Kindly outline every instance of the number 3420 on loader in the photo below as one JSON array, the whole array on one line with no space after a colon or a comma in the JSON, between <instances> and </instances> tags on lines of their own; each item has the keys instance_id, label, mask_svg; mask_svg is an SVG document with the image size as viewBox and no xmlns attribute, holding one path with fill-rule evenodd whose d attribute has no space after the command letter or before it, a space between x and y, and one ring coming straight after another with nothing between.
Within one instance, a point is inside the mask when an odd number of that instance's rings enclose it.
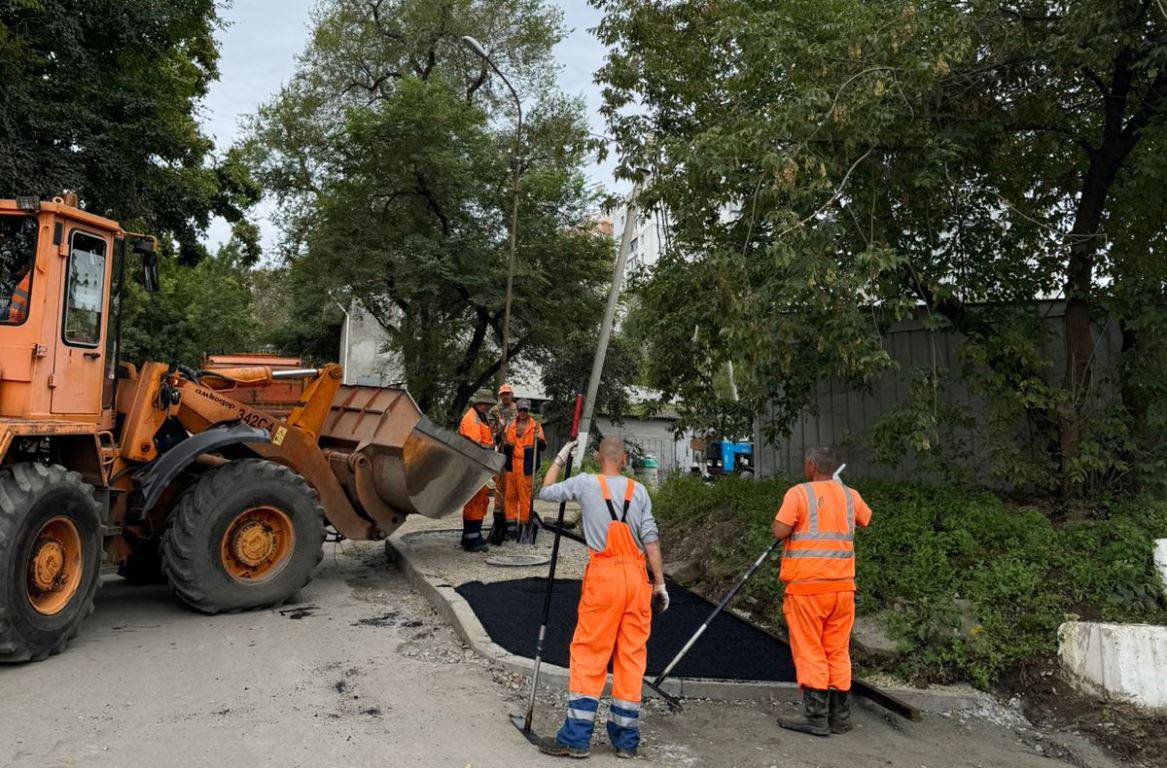
<instances>
[{"instance_id":1,"label":"number 3420 on loader","mask_svg":"<svg viewBox=\"0 0 1167 768\"><path fill-rule=\"evenodd\" d=\"M501 468L502 457L431 423L404 390L343 385L340 367L275 372L262 366L205 371L150 361L138 368L119 359L121 294L130 262L147 290L157 290L158 271L153 239L123 232L116 222L87 213L70 196L45 203L35 198L0 200L0 663L38 660L62 650L92 609L103 570L118 568L128 579L167 581L180 598L198 610L213 613L277 605L307 584L321 556L326 525L350 539L384 539L413 512L436 517L458 509ZM306 380L300 402L285 416L259 410L232 397L235 390L266 385L281 377Z\"/></svg>"}]
</instances>

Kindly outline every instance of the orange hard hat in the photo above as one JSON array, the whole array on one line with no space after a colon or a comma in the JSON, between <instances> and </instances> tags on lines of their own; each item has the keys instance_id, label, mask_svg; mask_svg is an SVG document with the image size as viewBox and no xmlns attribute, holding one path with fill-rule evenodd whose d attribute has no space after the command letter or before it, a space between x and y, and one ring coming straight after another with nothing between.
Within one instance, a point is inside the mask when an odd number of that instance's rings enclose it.
<instances>
[{"instance_id":1,"label":"orange hard hat","mask_svg":"<svg viewBox=\"0 0 1167 768\"><path fill-rule=\"evenodd\" d=\"M513 389L510 384L503 383L498 390L498 395L507 394L513 394Z\"/></svg>"}]
</instances>

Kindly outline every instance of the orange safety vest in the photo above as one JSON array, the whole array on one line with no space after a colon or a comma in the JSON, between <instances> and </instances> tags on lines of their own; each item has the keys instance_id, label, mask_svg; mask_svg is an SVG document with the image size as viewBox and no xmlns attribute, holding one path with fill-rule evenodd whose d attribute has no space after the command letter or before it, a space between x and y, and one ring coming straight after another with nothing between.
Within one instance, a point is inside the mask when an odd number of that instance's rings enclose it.
<instances>
[{"instance_id":1,"label":"orange safety vest","mask_svg":"<svg viewBox=\"0 0 1167 768\"><path fill-rule=\"evenodd\" d=\"M542 449L545 445L545 438L541 425L533 419L529 419L533 426L527 428L526 432L520 437L517 428L518 423L517 419L508 424L504 432L504 437L506 461L503 471L512 472L517 472L516 466L521 462L522 473L527 476L533 476L535 468L535 446L537 441Z\"/></svg>"},{"instance_id":2,"label":"orange safety vest","mask_svg":"<svg viewBox=\"0 0 1167 768\"><path fill-rule=\"evenodd\" d=\"M459 434L477 443L482 447L488 449L493 448L494 443L492 430L488 422L476 411L473 405L462 418L459 428Z\"/></svg>"},{"instance_id":3,"label":"orange safety vest","mask_svg":"<svg viewBox=\"0 0 1167 768\"><path fill-rule=\"evenodd\" d=\"M7 322L11 324L20 324L27 318L30 296L31 277L32 273L31 268L16 287L10 299Z\"/></svg>"},{"instance_id":4,"label":"orange safety vest","mask_svg":"<svg viewBox=\"0 0 1167 768\"><path fill-rule=\"evenodd\" d=\"M856 521L853 491L838 481L820 481L816 483L804 483L799 486L807 499L807 515L802 518L786 540L779 578L786 583L786 594L813 594L836 591L853 591L855 574L854 539ZM815 488L830 483L842 489L844 504L841 508L832 497L822 494L827 488Z\"/></svg>"}]
</instances>

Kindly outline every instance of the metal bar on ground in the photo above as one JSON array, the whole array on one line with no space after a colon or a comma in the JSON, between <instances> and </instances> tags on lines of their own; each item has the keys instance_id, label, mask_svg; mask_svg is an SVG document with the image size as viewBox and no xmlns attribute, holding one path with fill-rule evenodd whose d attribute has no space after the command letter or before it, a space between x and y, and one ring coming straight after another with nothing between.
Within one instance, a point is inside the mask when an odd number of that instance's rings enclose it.
<instances>
[{"instance_id":1,"label":"metal bar on ground","mask_svg":"<svg viewBox=\"0 0 1167 768\"><path fill-rule=\"evenodd\" d=\"M660 685L704 633L710 624L722 611L763 563L771 554L781 541L773 540L732 588L725 595L694 634L653 682L654 689Z\"/></svg>"},{"instance_id":2,"label":"metal bar on ground","mask_svg":"<svg viewBox=\"0 0 1167 768\"><path fill-rule=\"evenodd\" d=\"M862 679L854 678L851 691L910 721L919 721L923 718L920 710L892 694ZM736 617L741 621L789 648L789 640L766 628L744 618ZM583 537L569 531L560 529L559 535L586 545ZM654 690L669 698L655 685L665 678L663 674L654 681L647 681ZM542 521L542 525L547 531L555 532L558 527ZM670 662L670 668L674 665Z\"/></svg>"}]
</instances>

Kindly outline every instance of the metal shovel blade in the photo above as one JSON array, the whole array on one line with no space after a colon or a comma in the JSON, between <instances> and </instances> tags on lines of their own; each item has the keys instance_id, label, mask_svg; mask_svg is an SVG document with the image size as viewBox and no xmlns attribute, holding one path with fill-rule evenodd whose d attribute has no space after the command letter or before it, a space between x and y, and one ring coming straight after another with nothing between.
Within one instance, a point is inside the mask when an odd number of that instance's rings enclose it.
<instances>
[{"instance_id":1,"label":"metal shovel blade","mask_svg":"<svg viewBox=\"0 0 1167 768\"><path fill-rule=\"evenodd\" d=\"M528 728L525 716L521 715L510 715L510 721L532 745L538 745L539 741L539 736L534 732L533 728Z\"/></svg>"}]
</instances>

